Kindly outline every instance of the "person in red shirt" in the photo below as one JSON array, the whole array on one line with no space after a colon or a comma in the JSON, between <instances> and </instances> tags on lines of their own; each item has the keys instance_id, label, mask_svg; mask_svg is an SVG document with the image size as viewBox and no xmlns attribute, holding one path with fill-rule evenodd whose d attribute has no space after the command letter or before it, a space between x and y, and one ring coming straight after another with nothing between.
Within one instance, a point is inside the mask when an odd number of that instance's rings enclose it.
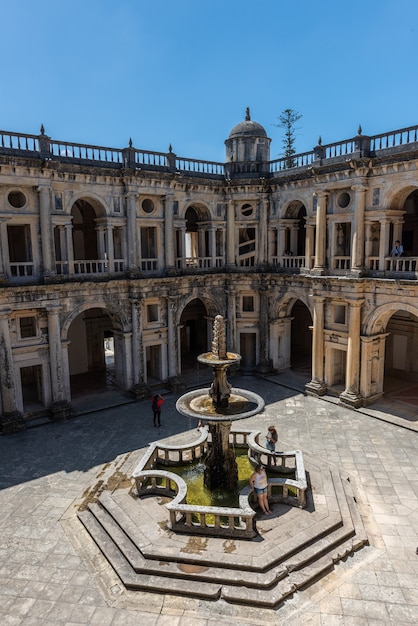
<instances>
[{"instance_id":1,"label":"person in red shirt","mask_svg":"<svg viewBox=\"0 0 418 626\"><path fill-rule=\"evenodd\" d=\"M160 427L161 425L161 414L162 406L164 402L164 398L159 394L153 396L152 401L153 419L154 427Z\"/></svg>"}]
</instances>

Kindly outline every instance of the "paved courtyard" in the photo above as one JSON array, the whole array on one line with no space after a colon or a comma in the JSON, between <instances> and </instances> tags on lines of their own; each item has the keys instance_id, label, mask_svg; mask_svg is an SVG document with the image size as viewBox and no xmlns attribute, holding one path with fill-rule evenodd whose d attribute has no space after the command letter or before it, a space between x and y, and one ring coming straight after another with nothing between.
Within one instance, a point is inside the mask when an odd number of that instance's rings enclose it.
<instances>
[{"instance_id":1,"label":"paved courtyard","mask_svg":"<svg viewBox=\"0 0 418 626\"><path fill-rule=\"evenodd\" d=\"M82 414L65 423L43 425L17 434L0 437L1 476L0 509L0 625L98 625L183 626L292 624L372 626L418 624L418 413L416 404L388 401L357 411L341 407L330 397L320 400L302 394L297 379L282 375L268 380L245 377L231 380L234 386L251 389L263 396L266 402L265 413L240 422L243 427L264 429L273 422L279 433L280 449L298 449L314 455L349 476L370 544L336 566L335 570L305 590L300 591L276 610L271 610L158 594L126 592L110 568L89 540L75 516L75 504L109 467L129 458L134 464L150 441L172 437L196 428L196 424L175 412L176 394L166 394L161 429L153 428L149 399ZM95 408L92 398L78 404L80 413Z\"/></svg>"}]
</instances>

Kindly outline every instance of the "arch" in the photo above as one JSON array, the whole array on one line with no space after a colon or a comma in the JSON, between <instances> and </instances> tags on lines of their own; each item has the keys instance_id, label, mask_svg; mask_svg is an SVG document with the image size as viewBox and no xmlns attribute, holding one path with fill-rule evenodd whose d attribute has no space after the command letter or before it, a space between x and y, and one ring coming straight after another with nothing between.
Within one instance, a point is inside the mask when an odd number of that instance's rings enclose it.
<instances>
[{"instance_id":1,"label":"arch","mask_svg":"<svg viewBox=\"0 0 418 626\"><path fill-rule=\"evenodd\" d=\"M187 219L186 216L188 210L191 209L196 213L198 222L204 222L211 221L212 217L210 208L206 204L199 202L192 202L188 201L190 202L185 203L182 210L181 216L185 219Z\"/></svg>"},{"instance_id":2,"label":"arch","mask_svg":"<svg viewBox=\"0 0 418 626\"><path fill-rule=\"evenodd\" d=\"M279 318L290 317L292 309L297 300L299 300L306 306L312 318L313 316L313 311L312 304L307 295L305 291L294 291L288 291L285 295L279 294L276 300L272 304L272 311L277 310L277 315Z\"/></svg>"},{"instance_id":3,"label":"arch","mask_svg":"<svg viewBox=\"0 0 418 626\"><path fill-rule=\"evenodd\" d=\"M180 336L179 341L181 371L196 370L197 364L197 356L202 353L207 351L208 347L208 334L209 330L208 321L208 310L202 298L198 297L191 297L179 313Z\"/></svg>"},{"instance_id":4,"label":"arch","mask_svg":"<svg viewBox=\"0 0 418 626\"><path fill-rule=\"evenodd\" d=\"M109 306L103 299L99 299L93 303L89 302L83 303L75 307L65 318L61 326L61 340L66 342L68 335L68 330L75 319L84 312L90 309L104 309L111 319L116 329L121 331L125 330L126 321L124 325L122 311L118 312L115 306ZM96 298L99 294L95 294Z\"/></svg>"},{"instance_id":5,"label":"arch","mask_svg":"<svg viewBox=\"0 0 418 626\"><path fill-rule=\"evenodd\" d=\"M389 188L384 191L380 200L380 205L396 210L402 210L405 203L407 199L412 193L418 189L418 185L406 185L394 182Z\"/></svg>"},{"instance_id":6,"label":"arch","mask_svg":"<svg viewBox=\"0 0 418 626\"><path fill-rule=\"evenodd\" d=\"M84 192L75 193L71 198L71 202L68 206L68 212L71 214L73 208L76 203L82 200L90 204L93 208L95 212L97 218L101 218L105 217L110 214L110 210L109 206L105 200L97 194L93 192L89 191L88 194Z\"/></svg>"},{"instance_id":7,"label":"arch","mask_svg":"<svg viewBox=\"0 0 418 626\"><path fill-rule=\"evenodd\" d=\"M393 314L399 311L405 311L417 317L418 319L418 307L416 307L407 303L392 302L381 306L371 312L364 324L364 336L371 336L380 334L385 332L388 323Z\"/></svg>"}]
</instances>

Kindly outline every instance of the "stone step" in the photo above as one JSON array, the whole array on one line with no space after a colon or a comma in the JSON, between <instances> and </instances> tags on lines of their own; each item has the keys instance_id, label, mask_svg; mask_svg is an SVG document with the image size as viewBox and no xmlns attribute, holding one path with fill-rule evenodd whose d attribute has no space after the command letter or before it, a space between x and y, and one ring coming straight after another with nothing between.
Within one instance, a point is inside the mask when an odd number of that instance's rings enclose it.
<instances>
[{"instance_id":1,"label":"stone step","mask_svg":"<svg viewBox=\"0 0 418 626\"><path fill-rule=\"evenodd\" d=\"M287 575L287 570L283 568L276 568L264 573L253 572L221 567L217 564L204 565L200 563L187 563L184 559L168 560L151 560L144 558L140 550L134 545L112 517L98 504L90 503L88 509L114 543L136 573L161 574L162 568L165 576L179 577L196 580L244 585L255 587L271 586ZM97 544L99 541L94 537Z\"/></svg>"},{"instance_id":2,"label":"stone step","mask_svg":"<svg viewBox=\"0 0 418 626\"><path fill-rule=\"evenodd\" d=\"M182 578L168 578L163 571L160 575L140 574L136 573L100 524L89 510L79 512L78 517L103 554L120 578L125 587L132 590L139 590L157 593L170 593L178 595L214 600L220 598L221 584L198 581L194 581L192 586L189 581Z\"/></svg>"},{"instance_id":3,"label":"stone step","mask_svg":"<svg viewBox=\"0 0 418 626\"><path fill-rule=\"evenodd\" d=\"M157 559L161 561L174 560L185 563L197 563L209 567L238 568L242 570L263 572L279 564L283 570L283 563L297 553L302 554L307 549L307 560L311 560L312 554L311 545L315 544L320 540L324 540L320 545L321 552L327 545L336 544L328 544L325 538L341 528L342 524L339 514L330 515L326 520L321 520L310 525L308 538L303 531L284 541L274 543L274 535L280 532L279 528L269 533L269 548L267 557L264 551L260 554L260 543L256 540L252 542L245 541L244 555L236 554L220 553L213 550L207 551L208 555L179 553L179 544L183 541L185 546L188 541L187 537L179 539L179 543L173 546L173 542L163 536L154 537L154 543L146 540L141 529L141 520L139 513L141 508L140 504L127 494L111 494L104 492L100 497L100 503L123 529L133 544L137 546L144 558L151 559ZM158 529L161 521L153 516L143 526L148 529L153 527ZM158 509L150 503L149 507L157 516L163 507L158 505ZM117 498L117 506L113 498ZM303 555L299 559L303 562Z\"/></svg>"}]
</instances>

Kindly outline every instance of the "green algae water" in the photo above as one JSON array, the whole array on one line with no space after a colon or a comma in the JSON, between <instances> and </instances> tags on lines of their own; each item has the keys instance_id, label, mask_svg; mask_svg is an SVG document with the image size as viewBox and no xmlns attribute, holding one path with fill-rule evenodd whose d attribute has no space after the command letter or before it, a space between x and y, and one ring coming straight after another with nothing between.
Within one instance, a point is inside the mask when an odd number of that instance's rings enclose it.
<instances>
[{"instance_id":1,"label":"green algae water","mask_svg":"<svg viewBox=\"0 0 418 626\"><path fill-rule=\"evenodd\" d=\"M201 462L194 462L190 464L172 467L158 465L158 469L165 469L180 476L187 483L187 505L194 505L212 506L229 507L239 507L239 494L243 488L249 484L249 479L252 474L254 469L248 458L247 449L236 448L236 461L238 469L238 483L235 492L225 492L220 489L211 491L206 488L204 484L204 474L205 464Z\"/></svg>"}]
</instances>

